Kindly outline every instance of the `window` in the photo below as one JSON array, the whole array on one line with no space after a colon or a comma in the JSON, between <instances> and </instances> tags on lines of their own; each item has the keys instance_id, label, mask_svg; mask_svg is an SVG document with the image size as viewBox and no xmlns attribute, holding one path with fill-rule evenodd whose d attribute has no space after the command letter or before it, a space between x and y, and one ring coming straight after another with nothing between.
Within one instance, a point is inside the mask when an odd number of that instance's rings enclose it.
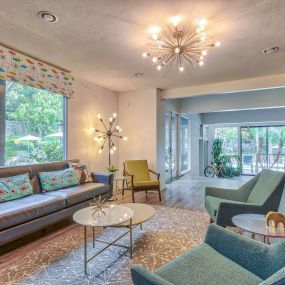
<instances>
[{"instance_id":1,"label":"window","mask_svg":"<svg viewBox=\"0 0 285 285\"><path fill-rule=\"evenodd\" d=\"M56 94L43 90L34 88L8 81L0 80L0 110L0 147L0 165L10 166L17 165L47 162L58 161L65 158L64 138L65 108L65 97L61 95Z\"/></svg>"}]
</instances>

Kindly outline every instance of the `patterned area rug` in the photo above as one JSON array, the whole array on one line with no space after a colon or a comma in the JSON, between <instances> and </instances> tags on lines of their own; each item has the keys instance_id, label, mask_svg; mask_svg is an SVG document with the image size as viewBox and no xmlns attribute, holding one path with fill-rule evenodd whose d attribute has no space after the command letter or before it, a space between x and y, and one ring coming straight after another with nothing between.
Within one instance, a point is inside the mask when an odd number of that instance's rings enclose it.
<instances>
[{"instance_id":1,"label":"patterned area rug","mask_svg":"<svg viewBox=\"0 0 285 285\"><path fill-rule=\"evenodd\" d=\"M159 206L155 206L156 210L155 216L143 225L143 231L137 226L133 232L134 240L134 246L133 259L130 260L128 252L124 249L117 247L111 247L88 263L88 271L89 275L84 275L83 260L83 228L76 225L62 235L50 240L35 248L30 252L25 255L18 258L4 268L0 269L0 275L1 285L15 284L22 285L55 285L76 284L85 285L103 284L126 285L131 284L130 268L132 264L142 264L149 269L153 270L184 252L188 249L202 242L208 225L208 215L204 212L174 208L170 208ZM111 241L124 230L122 229L109 228L97 233L97 237ZM88 252L92 253L93 249L90 229L88 244ZM128 236L119 242L128 246ZM98 250L104 246L97 243L95 250Z\"/></svg>"}]
</instances>

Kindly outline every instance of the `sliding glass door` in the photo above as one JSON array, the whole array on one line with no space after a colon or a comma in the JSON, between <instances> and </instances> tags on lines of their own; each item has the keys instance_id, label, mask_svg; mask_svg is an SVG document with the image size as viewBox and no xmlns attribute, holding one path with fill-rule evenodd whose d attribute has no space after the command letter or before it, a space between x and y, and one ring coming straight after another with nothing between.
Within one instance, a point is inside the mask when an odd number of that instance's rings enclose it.
<instances>
[{"instance_id":1,"label":"sliding glass door","mask_svg":"<svg viewBox=\"0 0 285 285\"><path fill-rule=\"evenodd\" d=\"M177 114L170 111L167 111L165 117L165 131L166 129L165 136L165 167L166 179L169 180L176 177L178 173L177 172L177 132L178 116Z\"/></svg>"},{"instance_id":2,"label":"sliding glass door","mask_svg":"<svg viewBox=\"0 0 285 285\"><path fill-rule=\"evenodd\" d=\"M280 171L285 171L285 149L284 145L285 135L285 126L252 126L248 127L241 127L240 131L241 137L241 156L242 174L253 175L257 174L263 169L270 169Z\"/></svg>"},{"instance_id":3,"label":"sliding glass door","mask_svg":"<svg viewBox=\"0 0 285 285\"><path fill-rule=\"evenodd\" d=\"M181 115L180 126L180 173L183 173L190 169L190 146L189 127L189 119L182 116Z\"/></svg>"}]
</instances>

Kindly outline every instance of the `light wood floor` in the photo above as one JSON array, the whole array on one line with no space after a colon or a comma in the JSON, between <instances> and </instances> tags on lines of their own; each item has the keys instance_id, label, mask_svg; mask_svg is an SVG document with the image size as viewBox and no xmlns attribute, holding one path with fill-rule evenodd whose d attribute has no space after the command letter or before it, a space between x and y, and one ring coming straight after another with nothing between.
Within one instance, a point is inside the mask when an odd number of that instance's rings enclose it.
<instances>
[{"instance_id":1,"label":"light wood floor","mask_svg":"<svg viewBox=\"0 0 285 285\"><path fill-rule=\"evenodd\" d=\"M166 185L166 189L162 191L162 201L160 202L156 191L152 192L148 192L147 197L145 192L139 192L135 193L135 202L139 203L158 204L170 207L204 210L204 190L206 186L218 187L222 188L233 189L233 190L238 188L252 177L244 176L232 179L215 178L197 177L193 177L189 175L185 175L180 178ZM119 202L123 203L132 201L130 191L125 191L125 195L122 197L119 193L117 196Z\"/></svg>"}]
</instances>

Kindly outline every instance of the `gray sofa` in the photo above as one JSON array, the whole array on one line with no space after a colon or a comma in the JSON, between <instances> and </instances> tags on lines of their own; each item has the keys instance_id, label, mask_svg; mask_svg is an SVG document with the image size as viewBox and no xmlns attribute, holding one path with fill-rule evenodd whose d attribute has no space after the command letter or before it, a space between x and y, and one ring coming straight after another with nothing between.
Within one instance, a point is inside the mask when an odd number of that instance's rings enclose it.
<instances>
[{"instance_id":1,"label":"gray sofa","mask_svg":"<svg viewBox=\"0 0 285 285\"><path fill-rule=\"evenodd\" d=\"M38 172L55 171L65 169L69 167L69 160L60 162L0 168L0 177L2 178L26 173L30 173L31 182L33 189L33 195L28 196L15 200L0 203L0 246L2 246L34 232L41 230L51 225L61 221L69 217L78 210L89 205L90 200L101 195L102 199L106 199L112 197L113 181L113 175L109 173L100 173L92 172L92 178L93 182L45 193L42 192L38 176ZM72 160L75 162L79 160Z\"/></svg>"}]
</instances>

